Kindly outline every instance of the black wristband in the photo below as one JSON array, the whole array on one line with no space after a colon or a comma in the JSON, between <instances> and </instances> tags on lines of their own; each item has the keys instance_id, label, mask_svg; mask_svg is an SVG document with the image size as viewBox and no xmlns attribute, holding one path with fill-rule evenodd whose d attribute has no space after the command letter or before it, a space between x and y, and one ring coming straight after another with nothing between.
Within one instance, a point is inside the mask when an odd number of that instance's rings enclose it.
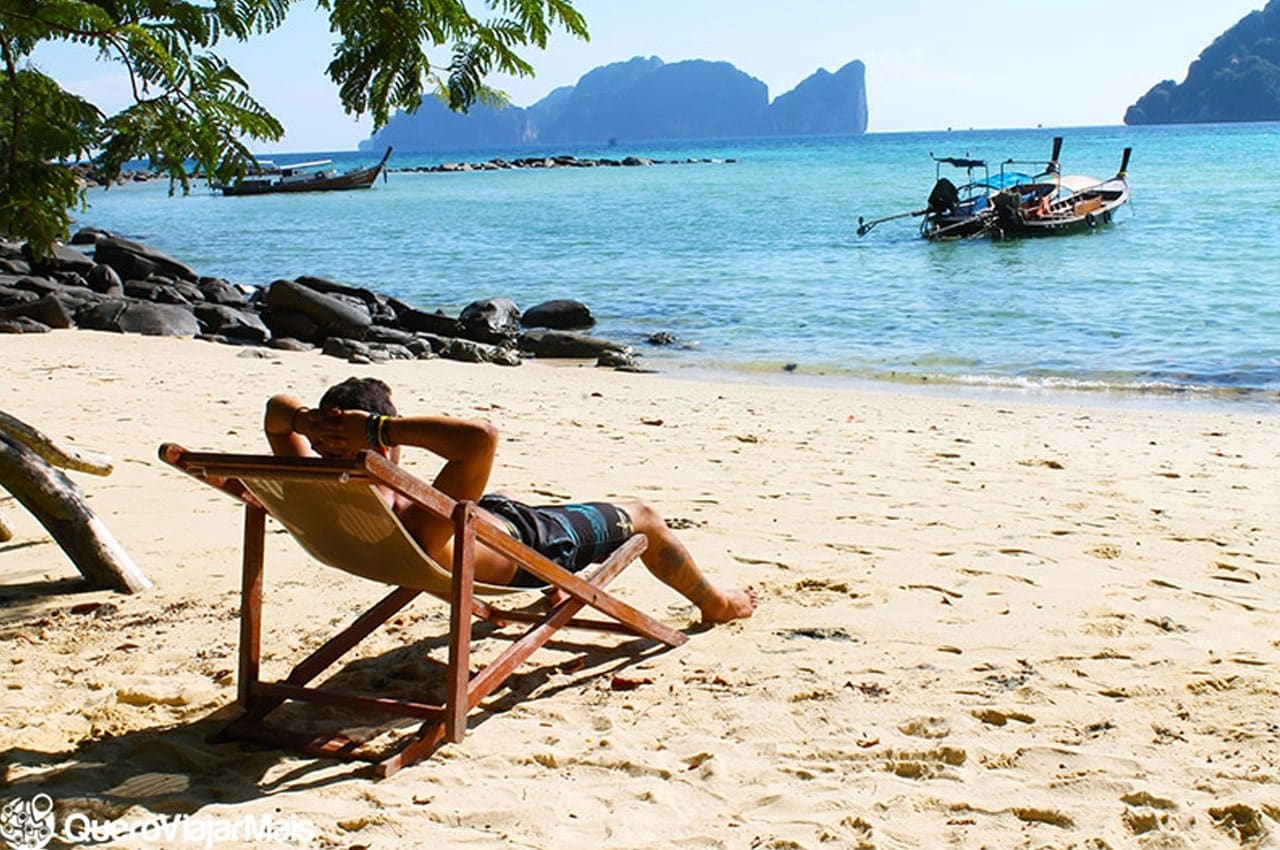
<instances>
[{"instance_id":1,"label":"black wristband","mask_svg":"<svg viewBox=\"0 0 1280 850\"><path fill-rule=\"evenodd\" d=\"M365 425L365 432L366 440L370 448L382 448L384 447L379 438L379 422L382 417L375 415L370 415L366 418Z\"/></svg>"}]
</instances>

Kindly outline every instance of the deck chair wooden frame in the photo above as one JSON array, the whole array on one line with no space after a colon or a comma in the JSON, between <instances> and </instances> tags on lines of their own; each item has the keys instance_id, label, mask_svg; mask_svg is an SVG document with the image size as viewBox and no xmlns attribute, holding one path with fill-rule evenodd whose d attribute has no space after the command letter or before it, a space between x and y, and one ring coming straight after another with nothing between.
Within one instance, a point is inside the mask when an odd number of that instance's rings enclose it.
<instances>
[{"instance_id":1,"label":"deck chair wooden frame","mask_svg":"<svg viewBox=\"0 0 1280 850\"><path fill-rule=\"evenodd\" d=\"M240 620L238 699L242 711L219 736L289 747L319 756L371 761L375 777L385 777L433 752L443 741L458 742L464 737L469 713L506 682L518 667L563 627L576 627L643 637L674 648L688 637L607 593L603 588L643 553L646 539L636 534L602 563L581 576L567 571L477 516L473 502L456 501L373 452L361 452L354 460L192 452L168 442L159 448L160 459L244 503L243 569ZM391 592L295 666L285 679L268 683L259 679L265 540L265 518L270 513L314 556L331 566L394 586ZM310 682L423 592L450 604L445 702L439 705L410 699L378 698L309 686ZM424 720L420 727L383 753L373 753L341 735L313 736L268 725L265 717L288 700L307 701ZM482 585L475 580L474 559L477 544L495 549L553 588L562 591L563 600L542 613L502 609L475 597L512 592L512 587ZM423 552L388 507L376 487L388 487L438 516L451 519L456 529L452 569L444 569ZM474 674L470 673L471 629L475 618L497 626L524 624L528 629L491 662ZM370 541L386 542L402 555L390 558L361 557ZM318 495L300 517L293 515L289 499ZM585 606L604 616L592 620L576 617ZM353 553L343 551L348 537L355 538Z\"/></svg>"}]
</instances>

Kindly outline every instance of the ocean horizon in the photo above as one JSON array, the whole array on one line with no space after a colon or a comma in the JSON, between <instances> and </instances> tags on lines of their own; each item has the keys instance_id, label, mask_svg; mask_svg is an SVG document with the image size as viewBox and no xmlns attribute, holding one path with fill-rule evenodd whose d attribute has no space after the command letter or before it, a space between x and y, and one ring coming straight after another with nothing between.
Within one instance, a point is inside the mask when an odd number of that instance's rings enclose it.
<instances>
[{"instance_id":1,"label":"ocean horizon","mask_svg":"<svg viewBox=\"0 0 1280 850\"><path fill-rule=\"evenodd\" d=\"M1143 127L1116 126L869 134L854 136L711 140L393 153L389 179L361 192L225 197L203 187L171 198L165 179L92 190L73 227L98 227L161 249L204 274L256 286L304 274L327 277L452 314L477 298L508 297L523 309L556 297L588 303L599 323L591 333L635 346L645 366L674 374L732 374L747 380L835 380L1039 392L1082 392L1275 403L1280 400L1280 300L1274 220L1280 209L1280 178L1271 166L1280 151L1280 123ZM927 242L918 236L918 218L887 222L860 239L857 222L922 208L937 176L931 155L1024 160L1047 161L1054 136L1063 135L1062 173L1111 177L1126 146L1135 150L1128 170L1133 199L1110 224L1084 234L1031 240ZM444 163L557 155L597 158L647 157L669 163L647 167L422 173L414 170ZM263 154L278 162L324 157L343 169L376 161L382 150ZM677 345L656 347L646 341L659 331L676 337Z\"/></svg>"}]
</instances>

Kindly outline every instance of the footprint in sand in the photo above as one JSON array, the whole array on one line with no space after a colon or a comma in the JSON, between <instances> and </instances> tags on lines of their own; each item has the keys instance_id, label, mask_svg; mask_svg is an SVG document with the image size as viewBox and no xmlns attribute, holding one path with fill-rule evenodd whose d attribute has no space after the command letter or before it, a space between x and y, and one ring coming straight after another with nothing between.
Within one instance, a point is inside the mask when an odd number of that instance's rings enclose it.
<instances>
[{"instance_id":1,"label":"footprint in sand","mask_svg":"<svg viewBox=\"0 0 1280 850\"><path fill-rule=\"evenodd\" d=\"M858 598L862 595L845 582L813 578L800 580L790 587L784 587L780 590L779 595L806 607L827 605Z\"/></svg>"},{"instance_id":2,"label":"footprint in sand","mask_svg":"<svg viewBox=\"0 0 1280 850\"><path fill-rule=\"evenodd\" d=\"M1031 823L1043 823L1066 829L1075 826L1074 821L1070 816L1055 810L1032 807L1020 807L1011 810L1015 817L1024 822Z\"/></svg>"},{"instance_id":3,"label":"footprint in sand","mask_svg":"<svg viewBox=\"0 0 1280 850\"><path fill-rule=\"evenodd\" d=\"M959 748L945 746L923 751L890 750L884 754L886 771L901 777L912 779L929 779L943 774L948 767L957 767L967 763L967 752Z\"/></svg>"},{"instance_id":4,"label":"footprint in sand","mask_svg":"<svg viewBox=\"0 0 1280 850\"><path fill-rule=\"evenodd\" d=\"M1250 844L1266 835L1268 831L1262 819L1262 813L1242 802L1219 808L1210 808L1208 812L1216 827L1225 832L1242 845ZM1280 809L1267 812L1272 816L1280 813Z\"/></svg>"},{"instance_id":5,"label":"footprint in sand","mask_svg":"<svg viewBox=\"0 0 1280 850\"><path fill-rule=\"evenodd\" d=\"M1019 712L1005 712L994 709L982 709L971 712L974 717L986 724L1001 727L1005 726L1011 720L1026 724L1035 724L1035 718L1030 715Z\"/></svg>"},{"instance_id":6,"label":"footprint in sand","mask_svg":"<svg viewBox=\"0 0 1280 850\"><path fill-rule=\"evenodd\" d=\"M898 726L898 731L905 735L927 739L940 739L948 736L951 732L950 728L945 719L938 717L924 717L909 720Z\"/></svg>"}]
</instances>

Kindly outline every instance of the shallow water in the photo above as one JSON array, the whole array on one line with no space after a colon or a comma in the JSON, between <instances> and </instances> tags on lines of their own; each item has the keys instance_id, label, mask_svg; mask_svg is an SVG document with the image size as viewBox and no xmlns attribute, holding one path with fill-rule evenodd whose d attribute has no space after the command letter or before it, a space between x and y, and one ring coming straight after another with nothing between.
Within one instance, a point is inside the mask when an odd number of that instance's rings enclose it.
<instances>
[{"instance_id":1,"label":"shallow water","mask_svg":"<svg viewBox=\"0 0 1280 850\"><path fill-rule=\"evenodd\" d=\"M636 344L652 366L730 369L748 374L771 374L793 365L797 373L1000 387L1098 388L1280 399L1280 174L1280 124L1139 128L1117 127L897 134L570 149L471 152L392 158L394 168L539 154L715 160L644 168L571 169L431 174L398 172L366 192L225 198L202 189L173 198L160 180L93 192L79 222L143 240L206 273L253 285L303 274L323 275L452 312L478 297L507 296L524 308L549 298L578 298L593 307L600 335ZM1135 148L1129 171L1133 199L1111 225L1086 234L1027 241L928 243L918 238L917 219L886 223L859 239L856 221L922 207L936 176L928 154L1027 159L1047 158L1053 135L1064 135L1063 172L1112 176L1125 146ZM644 341L657 330L674 333L686 346L654 349ZM333 154L340 168L369 163L376 156Z\"/></svg>"}]
</instances>

